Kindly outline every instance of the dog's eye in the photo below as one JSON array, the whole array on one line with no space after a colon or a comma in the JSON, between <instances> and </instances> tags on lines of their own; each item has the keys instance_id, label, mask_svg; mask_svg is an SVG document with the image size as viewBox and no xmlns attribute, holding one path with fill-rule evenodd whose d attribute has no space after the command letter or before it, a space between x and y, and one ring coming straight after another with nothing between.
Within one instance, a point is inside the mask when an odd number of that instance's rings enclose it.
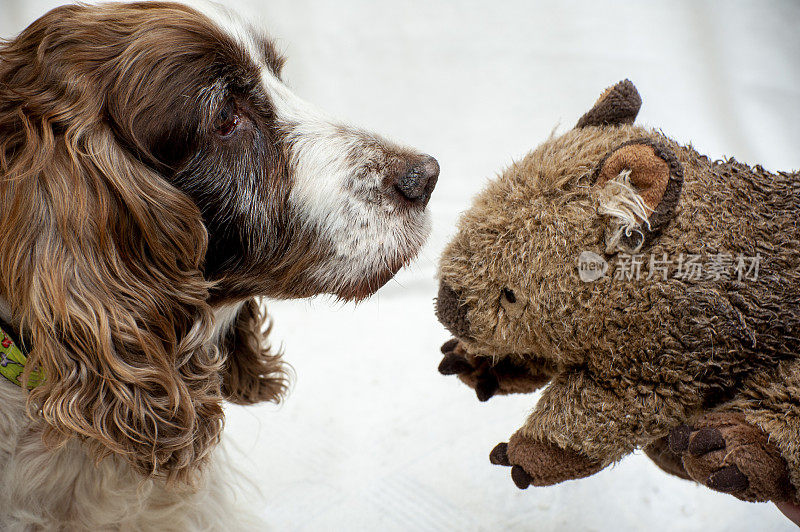
<instances>
[{"instance_id":1,"label":"dog's eye","mask_svg":"<svg viewBox=\"0 0 800 532\"><path fill-rule=\"evenodd\" d=\"M508 288L503 288L502 292L502 296L504 297L507 302L512 304L516 303L517 299L515 294L514 291Z\"/></svg>"},{"instance_id":2,"label":"dog's eye","mask_svg":"<svg viewBox=\"0 0 800 532\"><path fill-rule=\"evenodd\" d=\"M215 133L221 137L230 137L237 129L241 120L241 119L234 101L228 101L221 109L214 123L213 129Z\"/></svg>"}]
</instances>

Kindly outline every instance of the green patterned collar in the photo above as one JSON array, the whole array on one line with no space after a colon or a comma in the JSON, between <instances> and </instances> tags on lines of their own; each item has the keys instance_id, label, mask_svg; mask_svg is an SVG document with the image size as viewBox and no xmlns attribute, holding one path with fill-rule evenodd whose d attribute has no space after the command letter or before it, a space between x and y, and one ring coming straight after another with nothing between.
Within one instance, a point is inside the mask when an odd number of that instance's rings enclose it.
<instances>
[{"instance_id":1,"label":"green patterned collar","mask_svg":"<svg viewBox=\"0 0 800 532\"><path fill-rule=\"evenodd\" d=\"M26 355L20 350L10 336L6 331L8 327L5 323L0 326L0 334L2 338L0 341L0 374L16 385L22 387L22 377L27 359ZM27 383L27 388L32 389L39 385L44 379L40 369L34 368L30 373Z\"/></svg>"}]
</instances>

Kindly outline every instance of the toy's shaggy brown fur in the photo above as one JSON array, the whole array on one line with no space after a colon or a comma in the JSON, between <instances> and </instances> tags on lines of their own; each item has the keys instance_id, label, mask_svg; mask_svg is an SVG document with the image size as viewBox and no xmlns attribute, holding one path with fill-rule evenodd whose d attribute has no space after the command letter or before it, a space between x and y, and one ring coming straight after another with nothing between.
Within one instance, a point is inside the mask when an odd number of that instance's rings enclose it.
<instances>
[{"instance_id":1,"label":"toy's shaggy brown fur","mask_svg":"<svg viewBox=\"0 0 800 532\"><path fill-rule=\"evenodd\" d=\"M797 173L772 173L734 161L714 161L652 129L632 125L641 100L627 80L608 90L575 129L550 139L507 170L481 193L460 221L458 234L443 252L440 268L439 318L459 339L444 346L443 373L457 373L485 399L493 393L529 392L550 382L522 429L492 453L492 462L514 466L511 473L518 486L545 485L591 474L642 447L666 470L748 500L795 500L800 483L800 178ZM697 254L704 265L720 254L760 258L759 274L748 277L679 279L674 271L647 279L649 258L679 260ZM583 282L578 273L578 257L588 250L608 260L607 275L593 282ZM640 279L616 279L627 252L645 254ZM504 387L503 360L511 360L515 368L529 365L531 377L520 387L519 371L511 372L515 385ZM606 161L623 158L619 179L602 179ZM620 203L646 215L632 220L618 214ZM498 381L480 391L479 378ZM630 154L616 151L625 144L634 148ZM624 184L633 171L632 184Z\"/></svg>"}]
</instances>

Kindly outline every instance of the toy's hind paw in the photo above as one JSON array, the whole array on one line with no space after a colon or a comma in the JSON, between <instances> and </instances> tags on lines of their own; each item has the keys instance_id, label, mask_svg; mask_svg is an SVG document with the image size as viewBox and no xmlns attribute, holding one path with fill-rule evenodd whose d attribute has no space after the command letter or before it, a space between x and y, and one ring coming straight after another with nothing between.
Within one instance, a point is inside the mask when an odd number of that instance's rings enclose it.
<instances>
[{"instance_id":1,"label":"toy's hind paw","mask_svg":"<svg viewBox=\"0 0 800 532\"><path fill-rule=\"evenodd\" d=\"M691 426L683 425L672 430L669 436L669 444L672 451L681 455L686 472L696 481L714 490L728 493L746 501L785 501L791 499L791 487L786 463L775 446L769 442L767 434L759 428L747 422L741 413L712 413L701 418Z\"/></svg>"},{"instance_id":2,"label":"toy's hind paw","mask_svg":"<svg viewBox=\"0 0 800 532\"><path fill-rule=\"evenodd\" d=\"M664 471L670 474L686 480L693 480L686 471L682 461L682 454L674 452L669 445L667 437L663 437L652 442L644 448L645 454L659 467Z\"/></svg>"},{"instance_id":3,"label":"toy's hind paw","mask_svg":"<svg viewBox=\"0 0 800 532\"><path fill-rule=\"evenodd\" d=\"M457 339L452 339L444 344L441 349L444 356L438 367L439 372L444 375L457 375L462 381L475 390L477 396L480 401L486 401L495 395L501 395L517 393L530 393L545 385L550 377L540 368L509 356L500 359L497 363L493 365L491 358L471 355L467 353L462 344Z\"/></svg>"},{"instance_id":4,"label":"toy's hind paw","mask_svg":"<svg viewBox=\"0 0 800 532\"><path fill-rule=\"evenodd\" d=\"M603 468L602 464L588 458L576 451L559 447L552 443L535 440L517 432L510 439L508 443L500 443L492 451L490 455L490 462L496 465L510 466L512 479L519 489L526 489L529 485L540 486L551 485L565 481L589 476L599 471Z\"/></svg>"}]
</instances>

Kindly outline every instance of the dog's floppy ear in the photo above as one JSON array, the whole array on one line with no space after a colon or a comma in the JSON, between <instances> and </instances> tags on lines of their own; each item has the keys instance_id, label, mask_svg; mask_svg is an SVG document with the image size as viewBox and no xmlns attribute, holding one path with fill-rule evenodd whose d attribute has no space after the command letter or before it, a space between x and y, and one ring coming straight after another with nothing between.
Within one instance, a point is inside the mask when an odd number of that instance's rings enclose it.
<instances>
[{"instance_id":1,"label":"dog's floppy ear","mask_svg":"<svg viewBox=\"0 0 800 532\"><path fill-rule=\"evenodd\" d=\"M40 67L19 53L20 61L0 63L0 288L30 341L27 371L39 366L45 379L29 396L29 410L46 420L45 439L57 445L78 434L99 458L112 453L126 458L137 472L189 482L219 437L222 423L221 370L224 362L216 348L208 348L213 316L206 302L209 288L200 271L208 237L195 203L119 147L108 126L98 119L100 104L41 89L36 82Z\"/></svg>"},{"instance_id":2,"label":"dog's floppy ear","mask_svg":"<svg viewBox=\"0 0 800 532\"><path fill-rule=\"evenodd\" d=\"M630 124L634 122L642 103L641 98L633 83L626 79L607 89L603 92L591 110L582 116L577 123L576 128L581 128L589 126L600 126Z\"/></svg>"},{"instance_id":3,"label":"dog's floppy ear","mask_svg":"<svg viewBox=\"0 0 800 532\"><path fill-rule=\"evenodd\" d=\"M265 401L278 402L286 391L288 380L284 364L279 353L273 353L267 338L271 328L271 324L255 299L249 299L242 307L231 329L224 340L223 347L226 353L226 360L223 377L223 392L226 399L237 404L253 404Z\"/></svg>"},{"instance_id":4,"label":"dog's floppy ear","mask_svg":"<svg viewBox=\"0 0 800 532\"><path fill-rule=\"evenodd\" d=\"M622 144L602 159L593 174L594 187L599 203L599 212L609 219L606 231L606 253L626 252L635 254L651 242L673 217L679 200L683 181L683 168L677 158L666 146L648 139L639 139Z\"/></svg>"}]
</instances>

